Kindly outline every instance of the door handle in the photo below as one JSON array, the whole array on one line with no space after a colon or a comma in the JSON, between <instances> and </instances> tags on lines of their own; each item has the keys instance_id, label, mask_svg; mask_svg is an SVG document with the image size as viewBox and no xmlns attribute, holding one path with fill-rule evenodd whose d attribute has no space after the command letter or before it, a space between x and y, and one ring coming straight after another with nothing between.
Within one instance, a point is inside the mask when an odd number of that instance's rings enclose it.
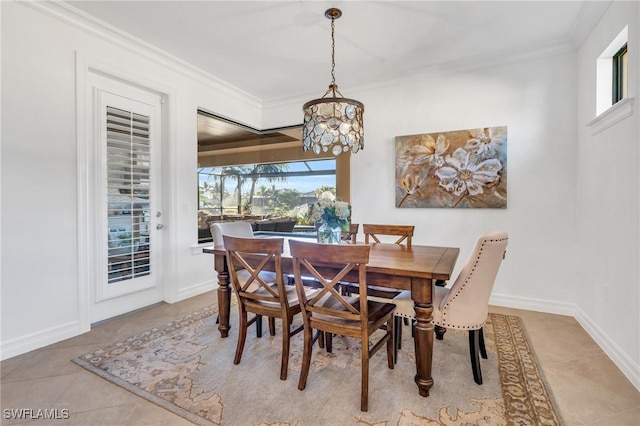
<instances>
[{"instance_id":1,"label":"door handle","mask_svg":"<svg viewBox=\"0 0 640 426\"><path fill-rule=\"evenodd\" d=\"M156 224L155 228L158 230L162 229L163 227L163 225L161 224Z\"/></svg>"}]
</instances>

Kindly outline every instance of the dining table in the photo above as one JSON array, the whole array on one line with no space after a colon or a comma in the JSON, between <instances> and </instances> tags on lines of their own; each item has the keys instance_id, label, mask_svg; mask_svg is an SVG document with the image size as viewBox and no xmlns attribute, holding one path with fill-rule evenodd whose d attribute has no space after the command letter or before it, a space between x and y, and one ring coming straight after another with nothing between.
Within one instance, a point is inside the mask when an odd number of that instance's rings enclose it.
<instances>
[{"instance_id":1,"label":"dining table","mask_svg":"<svg viewBox=\"0 0 640 426\"><path fill-rule=\"evenodd\" d=\"M415 351L416 369L415 382L421 396L427 397L433 385L432 368L434 326L432 322L434 285L436 281L446 281L450 279L459 254L459 248L413 244L409 247L397 244L373 243L370 250L369 262L367 266L367 285L378 286L402 290L410 290L415 310L415 320L413 332ZM214 268L217 273L219 286L217 290L219 313L219 322L218 329L222 338L228 337L230 328L229 320L231 293L225 247L221 246L203 247L203 253L214 254ZM281 261L282 271L286 274L293 274L293 264L289 249L289 243L285 241ZM357 272L352 272L353 276L348 275L342 280L358 282ZM284 236L285 240L292 239Z\"/></svg>"}]
</instances>

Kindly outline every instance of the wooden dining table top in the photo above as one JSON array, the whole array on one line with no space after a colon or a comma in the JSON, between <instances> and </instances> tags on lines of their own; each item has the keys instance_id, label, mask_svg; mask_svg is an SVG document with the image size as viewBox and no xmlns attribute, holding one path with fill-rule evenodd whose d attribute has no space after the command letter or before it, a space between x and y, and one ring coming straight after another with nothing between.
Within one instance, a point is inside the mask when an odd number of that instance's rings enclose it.
<instances>
[{"instance_id":1,"label":"wooden dining table top","mask_svg":"<svg viewBox=\"0 0 640 426\"><path fill-rule=\"evenodd\" d=\"M459 253L459 248L421 245L412 244L410 248L403 245L382 243L372 243L371 247L369 261L366 272L409 277L442 280L449 280ZM292 261L287 239L293 239L315 243L314 241L308 238L284 238L282 261L284 266ZM202 252L221 255L226 255L224 246L205 247Z\"/></svg>"}]
</instances>

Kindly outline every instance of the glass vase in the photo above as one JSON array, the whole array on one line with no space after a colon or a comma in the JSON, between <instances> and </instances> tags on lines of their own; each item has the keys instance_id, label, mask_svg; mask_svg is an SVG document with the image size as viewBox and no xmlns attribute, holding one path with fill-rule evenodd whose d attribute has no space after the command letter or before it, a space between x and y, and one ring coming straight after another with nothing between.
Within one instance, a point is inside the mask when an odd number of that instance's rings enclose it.
<instances>
[{"instance_id":1,"label":"glass vase","mask_svg":"<svg viewBox=\"0 0 640 426\"><path fill-rule=\"evenodd\" d=\"M317 231L317 239L318 243L327 244L340 244L341 240L341 227L338 223L335 227L327 223L322 223Z\"/></svg>"}]
</instances>

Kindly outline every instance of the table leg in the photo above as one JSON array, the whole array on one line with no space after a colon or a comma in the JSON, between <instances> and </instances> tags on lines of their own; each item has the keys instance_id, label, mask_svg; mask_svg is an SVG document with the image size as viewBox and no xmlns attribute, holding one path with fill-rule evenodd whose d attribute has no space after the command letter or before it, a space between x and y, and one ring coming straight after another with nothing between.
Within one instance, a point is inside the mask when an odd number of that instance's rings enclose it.
<instances>
[{"instance_id":1,"label":"table leg","mask_svg":"<svg viewBox=\"0 0 640 426\"><path fill-rule=\"evenodd\" d=\"M414 280L412 282L412 295L416 317L414 328L414 337L416 364L416 372L415 381L418 387L420 396L428 397L430 388L433 386L432 371L433 335L434 327L432 321L433 306L432 304L433 284L431 280Z\"/></svg>"},{"instance_id":2,"label":"table leg","mask_svg":"<svg viewBox=\"0 0 640 426\"><path fill-rule=\"evenodd\" d=\"M218 282L219 286L217 291L219 315L219 323L218 328L222 338L228 337L230 326L229 322L230 304L230 300L231 296L229 284L229 274L226 272L218 272Z\"/></svg>"}]
</instances>

